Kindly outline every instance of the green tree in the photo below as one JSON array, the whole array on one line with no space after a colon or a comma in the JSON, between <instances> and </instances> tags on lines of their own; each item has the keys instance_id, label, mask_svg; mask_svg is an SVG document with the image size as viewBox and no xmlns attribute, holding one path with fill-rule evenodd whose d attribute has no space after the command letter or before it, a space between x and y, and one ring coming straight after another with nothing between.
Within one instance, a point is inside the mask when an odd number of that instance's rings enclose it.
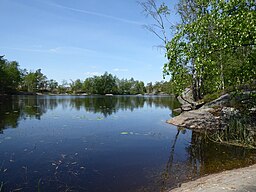
<instances>
[{"instance_id":1,"label":"green tree","mask_svg":"<svg viewBox=\"0 0 256 192\"><path fill-rule=\"evenodd\" d=\"M82 92L83 83L82 83L80 79L78 79L74 81L70 80L73 82L70 83L70 87L73 94L74 93Z\"/></svg>"},{"instance_id":2,"label":"green tree","mask_svg":"<svg viewBox=\"0 0 256 192\"><path fill-rule=\"evenodd\" d=\"M58 84L58 93L63 94L63 93L67 93L68 91L68 84L66 80L62 80L62 82L59 86Z\"/></svg>"},{"instance_id":3,"label":"green tree","mask_svg":"<svg viewBox=\"0 0 256 192\"><path fill-rule=\"evenodd\" d=\"M98 94L113 94L117 93L117 88L116 79L112 74L108 74L106 71L102 76L96 77L96 89Z\"/></svg>"},{"instance_id":4,"label":"green tree","mask_svg":"<svg viewBox=\"0 0 256 192\"><path fill-rule=\"evenodd\" d=\"M96 92L94 86L95 88L94 83L94 78L86 78L88 79L84 79L86 80L84 81L82 86L82 90L88 94L92 94Z\"/></svg>"},{"instance_id":5,"label":"green tree","mask_svg":"<svg viewBox=\"0 0 256 192\"><path fill-rule=\"evenodd\" d=\"M26 74L24 74L23 81L24 85L22 86L29 92L45 91L47 89L48 83L47 78L41 71L41 69L39 69L34 72L30 71L31 72L26 72Z\"/></svg>"},{"instance_id":6,"label":"green tree","mask_svg":"<svg viewBox=\"0 0 256 192\"><path fill-rule=\"evenodd\" d=\"M256 2L253 0L229 0L225 1L207 0L180 0L178 3L178 13L181 19L180 23L174 27L175 34L168 42L164 41L166 48L166 56L168 61L164 66L164 75L170 75L173 87L175 93L179 94L188 86L192 86L194 97L197 100L209 93L223 90L227 87L238 87L245 84L250 84L255 81L256 73L255 60L256 28ZM156 15L161 15L163 19L166 14L162 11L161 7L157 7ZM148 14L155 19L155 14ZM151 2L154 0L149 0L145 2ZM169 10L167 7L162 10ZM158 19L155 24L159 24ZM149 7L154 7L154 4ZM161 29L166 31L166 28ZM158 32L158 38L160 33Z\"/></svg>"},{"instance_id":7,"label":"green tree","mask_svg":"<svg viewBox=\"0 0 256 192\"><path fill-rule=\"evenodd\" d=\"M48 84L48 89L49 87L50 92L54 92L58 87L58 82L54 81L56 80L50 79L47 84Z\"/></svg>"},{"instance_id":8,"label":"green tree","mask_svg":"<svg viewBox=\"0 0 256 192\"><path fill-rule=\"evenodd\" d=\"M4 59L2 55L0 58L0 85L1 83L0 93L12 93L16 91L21 80L21 73L19 69L19 65L16 61L12 61L10 62Z\"/></svg>"},{"instance_id":9,"label":"green tree","mask_svg":"<svg viewBox=\"0 0 256 192\"><path fill-rule=\"evenodd\" d=\"M187 67L193 61L194 74L193 78L197 80L198 87L197 92L198 98L199 98L208 93L212 93L225 88L225 86L236 86L247 83L251 83L255 78L255 60L253 61L252 56L255 52L256 28L256 22L255 1L248 1L244 0L240 1L201 1L193 1L197 8L195 12L196 12L197 17L190 21L179 26L179 30L168 45L168 57L170 62L165 68L166 71L171 71L167 68L171 66L176 66L181 63ZM184 49L178 50L181 44L183 45ZM181 53L180 56L176 57L177 52ZM181 58L185 58L182 62L178 62ZM235 79L232 77L235 73L237 75Z\"/></svg>"},{"instance_id":10,"label":"green tree","mask_svg":"<svg viewBox=\"0 0 256 192\"><path fill-rule=\"evenodd\" d=\"M126 79L122 79L117 81L118 89L118 93L123 95L127 94L131 94L131 89L132 85L130 81Z\"/></svg>"},{"instance_id":11,"label":"green tree","mask_svg":"<svg viewBox=\"0 0 256 192\"><path fill-rule=\"evenodd\" d=\"M153 86L152 82L148 83L147 82L146 90L148 94L153 93Z\"/></svg>"}]
</instances>

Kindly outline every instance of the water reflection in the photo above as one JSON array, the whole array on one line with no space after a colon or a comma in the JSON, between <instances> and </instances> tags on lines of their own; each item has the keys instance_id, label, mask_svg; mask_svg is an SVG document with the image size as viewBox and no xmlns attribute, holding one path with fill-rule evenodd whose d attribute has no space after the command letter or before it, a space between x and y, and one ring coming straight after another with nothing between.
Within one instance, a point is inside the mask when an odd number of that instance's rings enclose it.
<instances>
[{"instance_id":1,"label":"water reflection","mask_svg":"<svg viewBox=\"0 0 256 192\"><path fill-rule=\"evenodd\" d=\"M231 145L225 145L214 142L209 139L208 134L210 133L205 132L191 131L191 138L189 144L185 147L187 154L187 158L182 161L177 160L178 155L176 146L180 134L186 134L186 129L178 128L170 149L170 153L169 158L164 171L162 172L161 179L159 179L159 185L161 189L160 191L165 191L170 188L178 187L183 182L198 178L201 176L219 172L221 171L233 169L250 165L256 163L256 159L255 150Z\"/></svg>"},{"instance_id":2,"label":"water reflection","mask_svg":"<svg viewBox=\"0 0 256 192\"><path fill-rule=\"evenodd\" d=\"M149 192L164 191L169 188L175 187L184 181L196 178L203 175L247 165L255 162L255 151L233 146L217 144L209 139L207 134L178 128L165 123L173 109L178 107L178 102L170 97L149 97L135 96L127 97L123 96L111 97L96 96L92 97L56 96L22 96L18 97L4 97L0 99L0 130L4 133L0 135L0 187L3 182L4 190L9 191L19 190L24 191L71 191L88 191L93 192L104 191L133 192L138 191Z\"/></svg>"},{"instance_id":3,"label":"water reflection","mask_svg":"<svg viewBox=\"0 0 256 192\"><path fill-rule=\"evenodd\" d=\"M40 120L41 116L47 112L47 110L53 110L57 108L57 106L61 106L63 110L75 108L77 110L84 110L92 113L96 113L105 117L109 116L121 110L128 110L132 112L134 110L146 106L153 107L151 106L169 108L170 110L179 106L179 103L174 99L170 97L156 97L128 96L117 96L113 97L95 96L81 97L75 96L20 96L18 97L0 97L0 130L11 127L16 128L20 119L33 118Z\"/></svg>"}]
</instances>

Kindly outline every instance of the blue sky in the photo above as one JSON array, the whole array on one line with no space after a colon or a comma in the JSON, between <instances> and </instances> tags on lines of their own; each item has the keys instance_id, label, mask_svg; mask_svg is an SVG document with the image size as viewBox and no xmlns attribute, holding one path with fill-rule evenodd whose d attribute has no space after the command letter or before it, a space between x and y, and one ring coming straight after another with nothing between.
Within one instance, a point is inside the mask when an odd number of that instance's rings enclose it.
<instances>
[{"instance_id":1,"label":"blue sky","mask_svg":"<svg viewBox=\"0 0 256 192\"><path fill-rule=\"evenodd\" d=\"M25 68L31 70L42 69L42 71L50 79L54 79L58 81L74 79L84 79L90 76L103 74L106 71L115 75L121 78L133 78L147 82L162 81L162 67L166 60L164 57L164 52L155 47L162 43L158 38L143 28L143 24L148 24L152 22L142 14L142 9L135 0L110 0L106 1L100 0L0 0L0 19L1 23L0 38L0 55L5 55L5 59L18 61L21 68ZM172 20L175 21L177 16L172 16Z\"/></svg>"}]
</instances>

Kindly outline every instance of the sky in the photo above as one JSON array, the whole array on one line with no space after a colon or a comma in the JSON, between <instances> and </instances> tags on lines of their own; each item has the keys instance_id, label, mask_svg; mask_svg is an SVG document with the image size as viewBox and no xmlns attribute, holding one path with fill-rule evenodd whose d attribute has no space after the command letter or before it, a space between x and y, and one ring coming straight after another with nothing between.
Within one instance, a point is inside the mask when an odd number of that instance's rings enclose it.
<instances>
[{"instance_id":1,"label":"sky","mask_svg":"<svg viewBox=\"0 0 256 192\"><path fill-rule=\"evenodd\" d=\"M106 71L120 78L132 78L146 82L144 83L159 81L163 80L162 68L166 60L164 55L164 51L156 47L162 43L155 35L144 29L143 25L153 23L151 19L146 17L142 12L142 8L138 4L136 0L109 0L105 1L101 0L0 0L0 19L1 23L0 38L0 55L5 55L5 59L12 61L19 61L20 68L24 68L34 71L39 68L50 79L56 79L59 83L65 80L70 81L70 79L83 79L96 75L101 75ZM171 17L172 22L177 21L177 15ZM168 1L167 4L173 6L175 1ZM169 80L168 76L165 80Z\"/></svg>"}]
</instances>

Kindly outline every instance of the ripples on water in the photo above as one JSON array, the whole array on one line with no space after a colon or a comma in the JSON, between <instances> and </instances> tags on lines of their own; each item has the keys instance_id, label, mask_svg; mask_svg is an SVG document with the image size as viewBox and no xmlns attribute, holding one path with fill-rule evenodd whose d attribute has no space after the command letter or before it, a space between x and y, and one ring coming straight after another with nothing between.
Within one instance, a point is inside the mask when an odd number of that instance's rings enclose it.
<instances>
[{"instance_id":1,"label":"ripples on water","mask_svg":"<svg viewBox=\"0 0 256 192\"><path fill-rule=\"evenodd\" d=\"M176 186L180 183L207 174L250 164L255 161L255 151L224 145L219 145L208 140L206 135L184 129L180 129L164 122L174 115L171 111L179 105L175 99L171 97L116 96L112 97L94 96L89 97L67 96L19 96L10 98L6 97L0 98L0 188L5 191L56 191L121 192L131 192L138 191L151 192L162 191Z\"/></svg>"}]
</instances>

